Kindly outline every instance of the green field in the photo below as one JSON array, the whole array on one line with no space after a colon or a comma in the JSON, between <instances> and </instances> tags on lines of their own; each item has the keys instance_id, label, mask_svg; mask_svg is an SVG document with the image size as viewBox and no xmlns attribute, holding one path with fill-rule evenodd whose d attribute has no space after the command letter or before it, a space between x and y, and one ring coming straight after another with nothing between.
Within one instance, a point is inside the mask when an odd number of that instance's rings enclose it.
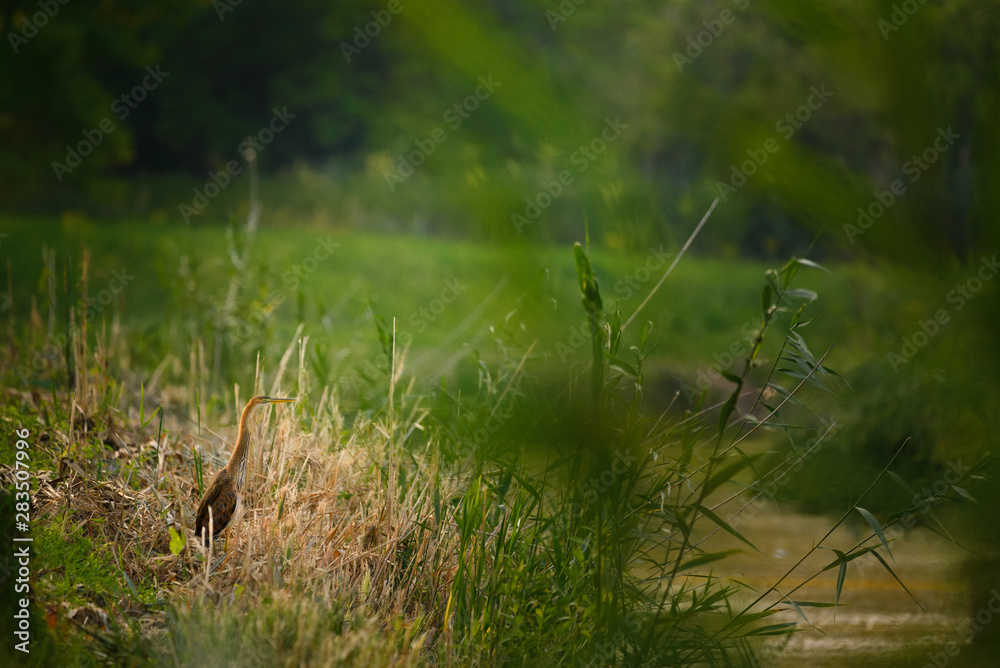
<instances>
[{"instance_id":1,"label":"green field","mask_svg":"<svg viewBox=\"0 0 1000 668\"><path fill-rule=\"evenodd\" d=\"M110 298L110 303L91 302L90 329L94 336L120 323L120 359L112 359L133 392L170 358L159 377L161 386L191 383L189 358L201 344L204 370L213 377L203 390L221 401L235 383L248 387L260 352L265 373L271 373L301 322L311 369L322 384L343 384L386 362L375 321L380 318L389 333L395 325L397 346L408 349L407 370L426 389L444 378L475 378L475 359L493 360L502 345L530 346L536 367L589 364L588 325L580 302L571 247L551 245L489 245L460 240L372 234L305 225L277 230L264 223L247 244L241 224L176 226L149 222L89 222L83 219L7 218L0 225L7 235L0 245L10 263L13 301L7 316L12 324L29 322L33 302L42 326L65 327L67 303L79 304L82 251L89 253L87 294ZM990 390L965 373L990 346L977 323L988 316L996 286L988 282L969 308L951 311L951 321L901 365L890 360L937 309L954 307L946 298L968 271L957 267L950 275L919 278L903 269L870 264L833 264L825 272L807 268L797 274L794 287L814 291L818 298L806 308L808 343L818 357L833 346L825 363L847 379L833 387L843 416L865 414L867 405L892 404L920 422L937 419L925 409L930 403L956 401ZM623 335L624 350L637 343L641 323L652 322L644 359L646 393L665 405L681 389L680 409L690 408L692 390L710 386L710 396L721 400L728 390L718 371L739 371L761 317L761 292L767 263L699 257L697 241ZM655 247L644 253L625 253L591 245L589 252L609 319L617 308L627 320L651 291L678 248ZM967 451L964 439L941 440L917 429L925 452L958 456ZM891 442L909 431L906 417L889 423L881 437ZM101 294L117 273L131 277L122 290ZM49 284L41 249L51 248L56 276ZM765 341L764 360L773 360L780 336ZM788 314L778 316L776 325L787 327ZM234 267L233 252L242 256L241 269ZM917 404L907 397L929 391ZM946 391L939 378L958 384ZM49 290L57 301L50 314Z\"/></svg>"},{"instance_id":2,"label":"green field","mask_svg":"<svg viewBox=\"0 0 1000 668\"><path fill-rule=\"evenodd\" d=\"M374 328L363 318L366 305L390 324L395 317L398 335L410 342L415 353L436 350L449 356L462 345L489 349L489 326L501 329L508 314L520 304L528 304L526 327L518 336L540 338L544 354L558 355L556 344L568 344L586 320L578 298L571 247L546 245L491 246L457 240L368 234L313 228L269 229L264 225L253 239L239 297L248 325L257 325L261 314L269 352L284 349L300 320L313 340L344 348L374 341ZM95 223L9 218L1 223L10 236L2 243L13 263L14 311L20 318L28 315L28 295L35 294L44 316L45 291L39 248L54 248L60 268L68 261L78 270L83 246L90 252L90 289L95 292L121 270L135 277L97 317L119 316L129 328L159 328L178 319L196 298L206 312L220 305L204 295L224 295L233 272L226 229L220 226L179 227L145 223ZM767 263L699 258L696 250L684 257L635 322L652 321L653 360L678 370L689 372L727 358L726 354L760 318L760 296ZM814 290L820 297L810 308L817 320L813 341L821 349L837 344L833 357L840 368L856 365L870 334L837 314L871 307L855 297L858 284L877 287L867 299L879 299L875 273L853 266L833 267L830 274L814 271L802 272L796 286ZM590 251L607 311L617 307L627 319L665 272L677 249L657 246L644 253L624 253L591 246ZM325 246L335 246L327 258ZM628 334L634 339L637 325Z\"/></svg>"},{"instance_id":3,"label":"green field","mask_svg":"<svg viewBox=\"0 0 1000 668\"><path fill-rule=\"evenodd\" d=\"M621 329L665 273L676 247L629 254L590 246L590 270L569 246L491 246L458 240L368 234L305 226L278 231L262 225L249 240L243 228L7 218L1 248L10 265L5 424L25 424L46 438L30 456L39 471L79 471L70 505L62 484L48 490L39 523L39 567L48 574L84 551L122 577L98 578L89 570L46 577L38 591L57 634L67 606L80 610L104 601L112 616L101 650L133 664L243 661L252 665L322 661L362 665L446 661L503 664L526 657L577 664L634 654L650 664L699 661L767 649L755 637L792 628L765 626L737 589L703 577L726 553L707 553L695 538L722 529L749 545L728 522L743 504L762 495L835 515L854 506L905 441L907 448L892 467L917 489L938 479L945 459L977 454L980 424L948 430L942 415L984 388L975 377L936 379L937 361L981 350L981 332L955 327L923 348L895 375L887 357L935 302L941 286L904 285L905 273L860 264L783 268L752 262L685 256L631 324ZM274 416L258 449L246 530L230 539L236 562L209 576L206 558L186 539L191 510L228 450L220 430L231 429L243 400L272 389L299 402ZM913 497L886 481L864 497L866 507L896 522ZM44 650L62 662L95 652L91 641L77 637ZM858 556L880 545L874 533L843 551ZM749 349L767 316L761 353L748 365ZM121 509L129 508L129 531L121 532ZM167 634L145 634L140 619ZM117 449L112 432L133 447Z\"/></svg>"},{"instance_id":4,"label":"green field","mask_svg":"<svg viewBox=\"0 0 1000 668\"><path fill-rule=\"evenodd\" d=\"M301 668L311 666L661 668L995 666L1000 655L1000 460L1000 382L1000 194L996 120L1000 115L1000 3L969 0L698 1L432 0L99 3L8 1L0 21L12 53L0 62L0 350L0 610L0 627L16 629L0 647L0 666Z\"/></svg>"}]
</instances>

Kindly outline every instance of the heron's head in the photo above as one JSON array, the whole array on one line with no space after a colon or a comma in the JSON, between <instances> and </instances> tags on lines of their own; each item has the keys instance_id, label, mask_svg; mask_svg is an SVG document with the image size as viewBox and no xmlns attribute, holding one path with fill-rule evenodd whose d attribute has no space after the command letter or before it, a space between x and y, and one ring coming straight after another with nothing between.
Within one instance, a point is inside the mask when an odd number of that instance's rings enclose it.
<instances>
[{"instance_id":1,"label":"heron's head","mask_svg":"<svg viewBox=\"0 0 1000 668\"><path fill-rule=\"evenodd\" d=\"M257 396L249 400L246 407L247 409L256 407L256 406L268 404L283 403L294 402L296 398L275 398L264 396Z\"/></svg>"}]
</instances>

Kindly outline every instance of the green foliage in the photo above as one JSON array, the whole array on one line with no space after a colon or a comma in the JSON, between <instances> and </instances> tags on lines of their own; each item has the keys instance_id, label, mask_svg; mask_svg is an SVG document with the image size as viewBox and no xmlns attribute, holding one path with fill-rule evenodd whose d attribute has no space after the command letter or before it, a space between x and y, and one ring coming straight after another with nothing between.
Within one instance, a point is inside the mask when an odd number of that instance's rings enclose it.
<instances>
[{"instance_id":1,"label":"green foliage","mask_svg":"<svg viewBox=\"0 0 1000 668\"><path fill-rule=\"evenodd\" d=\"M458 564L445 615L461 655L473 662L485 649L497 664L521 659L572 664L625 662L631 665L720 665L753 655L751 638L791 632L794 623L764 624L775 609L734 609L739 587L710 573L735 550L706 551L699 545L705 534L719 528L756 550L736 527L717 513L719 495L759 459L736 446L760 426L792 428L780 418L791 411L798 388L786 392L764 421L741 411L739 429L729 423L736 414L736 401L729 401L718 414L716 434L704 441L709 412L700 412L683 421L658 420L642 395L644 347L631 345L631 361L619 360L622 316L616 309L608 318L599 303L596 277L586 252L575 246L578 285L598 355L592 362L602 368L597 396L579 398L572 389L568 396L543 401L528 378L518 384L520 397L504 410L519 427L493 439L513 441L505 446L475 451L481 467L454 510L459 539ZM812 296L790 286L799 266L816 266L808 261L794 261L767 276L762 326L741 375L733 377L740 388L750 375L772 317L781 311L793 314L784 346L768 376L775 387L781 374L799 385L829 373L811 354L796 330L806 325L799 317ZM531 404L535 421L573 425L571 433L554 438L518 420L517 403ZM498 366L481 378L481 385L505 385L505 357L522 349L515 340L498 341ZM532 456L523 444L536 442L543 448ZM725 434L732 438L729 447L719 447ZM795 362L796 369L779 368L785 362ZM648 324L639 338L648 340ZM486 389L483 398L500 394Z\"/></svg>"},{"instance_id":2,"label":"green foliage","mask_svg":"<svg viewBox=\"0 0 1000 668\"><path fill-rule=\"evenodd\" d=\"M677 226L744 172L703 238L704 246L730 256L740 252L773 257L801 251L818 232L828 241L816 253L866 248L898 258L915 257L938 264L941 246L955 258L997 247L993 229L978 223L997 207L988 186L996 177L984 164L994 144L977 142L996 117L997 8L968 0L922 5L911 19L885 32L891 9L874 0L827 1L811 7L787 0L675 2L666 13L646 0L580 7L570 14L539 0L471 7L441 0L402 11L369 39L362 29L385 5L297 0L282 6L281 22L252 2L219 15L219 5L176 0L150 8L129 4L96 14L68 5L0 68L9 111L2 129L10 149L0 161L4 199L11 206L54 213L81 209L119 216L139 214L180 223L177 205L231 159L245 166L236 146L265 126L273 108L286 108L297 117L260 155L264 165L288 168L276 190L286 192L291 220L317 219L483 238L521 240L510 221L565 171L573 178L524 232L528 238L567 241L575 237L581 209L594 219L593 239L612 246L638 248L677 237ZM105 118L117 127L48 197L37 196L54 178L52 165ZM159 62L170 74L125 120L118 120L109 106ZM908 191L861 236L847 231L877 192L885 192L897 177ZM437 128L448 138L387 198L387 178ZM916 180L903 169L949 127L960 137ZM446 113L470 96L488 75L502 84L455 128ZM580 157L611 117L628 126L593 159ZM203 216L223 220L247 182L241 176ZM28 18L28 10L15 8L3 18L5 34ZM814 88L828 91L819 105L806 106ZM699 47L712 21L724 30Z\"/></svg>"},{"instance_id":3,"label":"green foliage","mask_svg":"<svg viewBox=\"0 0 1000 668\"><path fill-rule=\"evenodd\" d=\"M132 591L124 581L109 546L95 544L82 528L52 523L39 531L35 536L35 544L39 557L35 564L39 570L49 569L60 571L44 579L42 586L47 589L47 596L76 605L83 605L99 599L109 601L132 597ZM152 582L134 583L140 599L136 603L151 604L154 598Z\"/></svg>"},{"instance_id":4,"label":"green foliage","mask_svg":"<svg viewBox=\"0 0 1000 668\"><path fill-rule=\"evenodd\" d=\"M240 665L249 667L323 665L367 666L378 665L418 665L420 653L411 649L411 644L422 639L419 624L396 622L396 628L390 623L383 629L353 613L346 601L317 601L299 591L296 597L280 596L249 608L238 600L227 600L217 604L207 599L197 599L171 609L167 618L168 632L158 648L164 661L175 661L182 665L204 665L209 666Z\"/></svg>"},{"instance_id":5,"label":"green foliage","mask_svg":"<svg viewBox=\"0 0 1000 668\"><path fill-rule=\"evenodd\" d=\"M806 408L841 384L805 338L811 323L803 314L817 305L816 292L798 287L801 268L822 277L821 266L800 258L764 275L764 287L745 290L755 326L739 360L721 374L731 386L717 405L706 401L688 410L673 410L647 391L651 350L661 329L648 321L630 328L639 299L609 299L602 262L578 246L550 271L536 277L490 331L493 345L468 354L456 371L429 380L403 376L409 340L373 300L363 308L372 356L347 360L343 368L361 380L334 388L345 407L347 438L336 420L303 407L333 453L348 448L370 475L362 485L385 492L386 506L361 510L399 529L383 558L364 557L336 588L298 591L297 573L315 541L297 534L252 558L272 575L214 598L206 596L174 607L167 619L169 633L152 651L182 663L238 660L255 665L332 660L361 664L397 660L491 664L524 663L664 665L736 665L756 662L761 639L789 634L795 627L766 596L780 590L797 614L822 603L799 600L778 581L748 604L746 587L721 575L736 549L757 549L737 520L747 490L751 503L799 464L805 455L764 467L765 432L827 436L832 428ZM77 564L64 578L51 578L44 595L73 602L90 591L109 600L155 603L151 584L120 575L115 547L97 544L56 512L38 545L61 562ZM887 528L905 518L857 509L872 531L851 548L822 544L836 556L825 568L838 571L832 606L850 584L847 563L871 554L895 577L894 567L876 551L890 548ZM290 488L276 478L260 492L280 523L313 512L285 503ZM122 629L109 636L109 652L142 658L149 649L139 635ZM299 370L300 393L330 361L329 347ZM657 320L678 295L653 295L643 312ZM380 546L377 532L355 532L363 554ZM292 456L285 472L294 486L310 484ZM177 560L189 553L178 532L170 531L169 551ZM347 504L367 495L356 482L336 495ZM144 385L137 387L139 429L147 422ZM704 542L717 532L734 540L721 549ZM583 334L567 353L563 348L567 329ZM69 581L87 583L83 594L66 588ZM193 458L197 486L203 485L199 458ZM204 383L210 393L219 379L209 372ZM129 462L130 474L153 462ZM556 327L537 315L555 312ZM302 488L308 498L334 496ZM705 273L717 278L718 269L708 264ZM145 484L135 475L132 493Z\"/></svg>"},{"instance_id":6,"label":"green foliage","mask_svg":"<svg viewBox=\"0 0 1000 668\"><path fill-rule=\"evenodd\" d=\"M179 535L172 525L169 529L170 540L169 547L171 554L178 555L183 551L185 540L184 536ZM201 494L200 489L198 494Z\"/></svg>"}]
</instances>

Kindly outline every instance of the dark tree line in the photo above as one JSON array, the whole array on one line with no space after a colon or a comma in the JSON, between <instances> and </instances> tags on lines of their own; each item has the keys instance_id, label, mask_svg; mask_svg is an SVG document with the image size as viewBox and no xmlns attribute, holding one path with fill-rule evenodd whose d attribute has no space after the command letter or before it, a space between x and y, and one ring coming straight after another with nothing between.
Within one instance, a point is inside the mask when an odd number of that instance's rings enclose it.
<instances>
[{"instance_id":1,"label":"dark tree line","mask_svg":"<svg viewBox=\"0 0 1000 668\"><path fill-rule=\"evenodd\" d=\"M962 0L926 4L854 0L803 4L791 0L586 3L531 0L470 4L454 0L290 1L276 5L255 0L62 2L13 0L2 9L4 54L0 59L0 193L9 208L58 210L64 191L85 204L92 180L141 174L187 174L198 179L238 158L241 141L264 132L276 111L296 116L267 148L263 168L276 171L297 163L357 173L369 169L378 188L439 127L446 139L418 173L427 193L447 193L448 199L427 206L468 212L468 232L516 235L510 215L521 215L545 185L569 169L573 184L544 213L547 225L528 225L528 235L569 235L585 211L611 221L617 232L642 244L697 216L716 195L726 200L706 238L717 247L756 252L825 234L850 251L864 246L902 254L943 249L962 258L994 238L998 144L995 122L1000 110L1000 25L996 4ZM608 118L628 126L605 156L576 172L568 157L595 140ZM501 83L457 128L445 115L473 95L482 76ZM941 132L952 140L932 151Z\"/></svg>"}]
</instances>

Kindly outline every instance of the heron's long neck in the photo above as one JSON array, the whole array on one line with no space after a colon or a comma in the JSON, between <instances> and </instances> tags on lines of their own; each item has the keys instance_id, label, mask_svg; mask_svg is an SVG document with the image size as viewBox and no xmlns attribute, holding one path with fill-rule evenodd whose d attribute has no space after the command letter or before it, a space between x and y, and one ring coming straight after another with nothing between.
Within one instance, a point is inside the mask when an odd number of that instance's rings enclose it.
<instances>
[{"instance_id":1,"label":"heron's long neck","mask_svg":"<svg viewBox=\"0 0 1000 668\"><path fill-rule=\"evenodd\" d=\"M235 478L235 485L238 490L242 488L245 478L250 440L250 427L249 423L251 414L255 406L248 406L243 409L240 421L237 442L227 465L231 475Z\"/></svg>"}]
</instances>

